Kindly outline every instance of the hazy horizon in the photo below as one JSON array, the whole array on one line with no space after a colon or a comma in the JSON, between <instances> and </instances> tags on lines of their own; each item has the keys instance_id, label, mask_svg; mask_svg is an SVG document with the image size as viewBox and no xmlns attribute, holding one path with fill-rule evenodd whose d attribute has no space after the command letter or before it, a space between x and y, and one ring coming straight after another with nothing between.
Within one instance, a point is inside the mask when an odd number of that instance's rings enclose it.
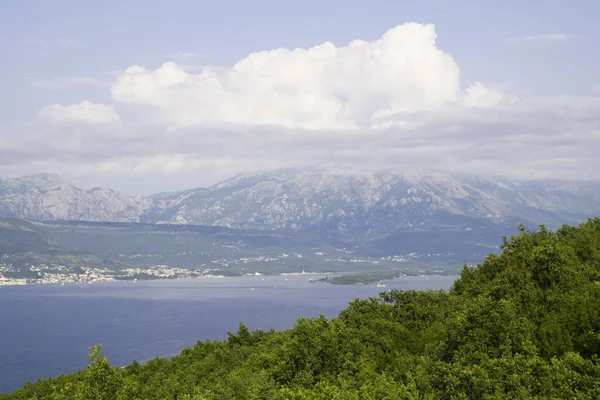
<instances>
[{"instance_id":1,"label":"hazy horizon","mask_svg":"<svg viewBox=\"0 0 600 400\"><path fill-rule=\"evenodd\" d=\"M213 188L231 180L247 178L263 175L271 175L275 178L283 178L288 174L290 179L300 178L304 173L308 176L326 174L334 176L379 176L387 174L401 176L408 178L419 176L425 177L446 176L456 178L467 177L503 181L526 182L541 182L545 181L583 183L581 182L600 183L600 179L578 179L536 178L532 179L524 178L509 178L499 175L462 172L451 172L433 169L408 167L403 169L355 170L332 168L304 167L306 168L289 168L266 171L242 172L202 186L185 185L171 188L167 187L163 190L159 189L151 192L135 192L113 186L109 183L105 186L90 185L83 181L71 180L59 174L45 172L11 176L0 176L0 181L8 179L42 178L59 179L62 183L71 184L83 190L87 190L97 187L114 190L126 194L136 195L144 197L150 197L156 195L181 192L188 190Z\"/></svg>"}]
</instances>

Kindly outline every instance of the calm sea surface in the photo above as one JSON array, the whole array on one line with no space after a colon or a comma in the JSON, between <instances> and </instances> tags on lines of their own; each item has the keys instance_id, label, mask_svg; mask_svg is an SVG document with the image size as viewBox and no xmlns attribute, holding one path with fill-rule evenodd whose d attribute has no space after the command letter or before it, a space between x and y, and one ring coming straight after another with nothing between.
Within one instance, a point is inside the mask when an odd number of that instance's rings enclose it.
<instances>
[{"instance_id":1,"label":"calm sea surface","mask_svg":"<svg viewBox=\"0 0 600 400\"><path fill-rule=\"evenodd\" d=\"M72 372L85 367L87 347L103 343L103 351L113 365L125 365L134 360L142 362L157 356L171 356L180 352L183 347L194 345L199 340L226 338L228 331L235 332L242 321L251 329L283 329L292 327L296 319L302 317L335 316L355 298L377 297L379 292L389 289L448 289L457 276L438 276L403 278L387 281L385 290L372 285L352 286L308 283L308 276L260 277L212 278L86 284L40 285L0 288L0 392L13 390L27 381Z\"/></svg>"}]
</instances>

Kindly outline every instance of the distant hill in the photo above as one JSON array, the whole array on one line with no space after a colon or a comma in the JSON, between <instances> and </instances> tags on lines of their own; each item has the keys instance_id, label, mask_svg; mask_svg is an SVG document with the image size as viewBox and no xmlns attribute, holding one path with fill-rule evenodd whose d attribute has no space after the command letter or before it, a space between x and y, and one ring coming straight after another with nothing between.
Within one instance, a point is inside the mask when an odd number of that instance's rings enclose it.
<instances>
[{"instance_id":1,"label":"distant hill","mask_svg":"<svg viewBox=\"0 0 600 400\"><path fill-rule=\"evenodd\" d=\"M356 257L351 251L345 250L346 243L311 233L288 230L243 230L210 226L160 224L108 223L73 221L48 221L35 223L62 243L67 246L89 252L127 264L141 266L166 265L185 268L201 268L218 269L224 272L239 273L250 272L273 273L309 271L343 271L370 268L378 258L366 257L363 262L352 262ZM398 263L391 263L392 266L398 267Z\"/></svg>"},{"instance_id":2,"label":"distant hill","mask_svg":"<svg viewBox=\"0 0 600 400\"><path fill-rule=\"evenodd\" d=\"M37 253L46 253L55 251L61 247L57 240L50 235L43 229L28 221L12 218L4 218L0 217L0 254L6 254L10 255L18 253L32 252Z\"/></svg>"},{"instance_id":3,"label":"distant hill","mask_svg":"<svg viewBox=\"0 0 600 400\"><path fill-rule=\"evenodd\" d=\"M74 267L80 266L99 267L108 267L115 268L119 266L118 262L84 251L79 251L64 245L53 235L40 226L25 220L0 217L0 263L7 264L12 264L16 267L23 265L53 264Z\"/></svg>"},{"instance_id":4,"label":"distant hill","mask_svg":"<svg viewBox=\"0 0 600 400\"><path fill-rule=\"evenodd\" d=\"M256 273L276 274L287 272L337 272L400 269L406 272L417 272L433 268L440 263L458 268L465 261L478 260L491 250L485 246L481 253L453 258L451 253L443 254L432 254L425 257L414 255L402 257L401 252L412 246L401 247L397 250L378 248L378 242L366 242L360 245L350 244L314 233L289 230L244 230L210 226L72 221L39 221L33 222L10 218L0 218L0 255L2 263L18 266L45 264L112 268L165 266L192 269L212 269L229 274ZM427 251L436 248L423 243L420 248Z\"/></svg>"}]
</instances>

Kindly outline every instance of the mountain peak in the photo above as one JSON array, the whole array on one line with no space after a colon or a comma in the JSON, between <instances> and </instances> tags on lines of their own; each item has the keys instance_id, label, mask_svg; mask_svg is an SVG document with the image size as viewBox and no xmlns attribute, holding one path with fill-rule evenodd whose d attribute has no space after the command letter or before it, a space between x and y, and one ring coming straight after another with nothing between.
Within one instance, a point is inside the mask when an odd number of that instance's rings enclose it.
<instances>
[{"instance_id":1,"label":"mountain peak","mask_svg":"<svg viewBox=\"0 0 600 400\"><path fill-rule=\"evenodd\" d=\"M98 221L133 222L139 221L141 215L154 209L155 205L151 199L144 198L122 194L109 189L96 188L88 190L84 190L66 182L57 174L41 173L15 178L0 180L0 216L36 220L75 220Z\"/></svg>"}]
</instances>

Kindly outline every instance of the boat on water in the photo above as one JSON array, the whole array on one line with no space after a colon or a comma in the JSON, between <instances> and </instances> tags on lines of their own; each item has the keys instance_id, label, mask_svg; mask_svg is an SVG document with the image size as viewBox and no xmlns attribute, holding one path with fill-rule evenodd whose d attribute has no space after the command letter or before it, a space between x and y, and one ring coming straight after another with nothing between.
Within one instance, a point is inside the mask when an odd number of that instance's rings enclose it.
<instances>
[{"instance_id":1,"label":"boat on water","mask_svg":"<svg viewBox=\"0 0 600 400\"><path fill-rule=\"evenodd\" d=\"M378 288L385 288L386 286L385 284L379 283L375 286Z\"/></svg>"}]
</instances>

